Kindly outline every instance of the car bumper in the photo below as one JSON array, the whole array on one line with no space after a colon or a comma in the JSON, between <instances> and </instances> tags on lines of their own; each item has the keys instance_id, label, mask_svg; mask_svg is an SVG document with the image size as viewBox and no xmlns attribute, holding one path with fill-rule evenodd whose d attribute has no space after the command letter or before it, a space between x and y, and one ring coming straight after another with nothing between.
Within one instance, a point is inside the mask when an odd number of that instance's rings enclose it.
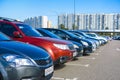
<instances>
[{"instance_id":1,"label":"car bumper","mask_svg":"<svg viewBox=\"0 0 120 80\"><path fill-rule=\"evenodd\" d=\"M53 71L49 74L46 76L45 75L45 69L43 69L36 67L30 67L26 66L28 67L16 67L18 68L14 67L16 68L12 67L7 67L6 69L8 77L9 80L48 80L52 77L53 73Z\"/></svg>"},{"instance_id":2,"label":"car bumper","mask_svg":"<svg viewBox=\"0 0 120 80\"><path fill-rule=\"evenodd\" d=\"M76 48L77 54L78 52L77 57L84 55L83 54L83 48Z\"/></svg>"},{"instance_id":3,"label":"car bumper","mask_svg":"<svg viewBox=\"0 0 120 80\"><path fill-rule=\"evenodd\" d=\"M83 54L90 54L96 50L96 47L90 46L89 47L85 47L83 51Z\"/></svg>"},{"instance_id":4,"label":"car bumper","mask_svg":"<svg viewBox=\"0 0 120 80\"><path fill-rule=\"evenodd\" d=\"M63 64L71 60L73 59L71 58L75 57L73 56L77 54L75 52L77 51L75 50L59 50L55 49L57 50L51 50L54 51L50 53L53 61L54 63L54 65L59 64Z\"/></svg>"}]
</instances>

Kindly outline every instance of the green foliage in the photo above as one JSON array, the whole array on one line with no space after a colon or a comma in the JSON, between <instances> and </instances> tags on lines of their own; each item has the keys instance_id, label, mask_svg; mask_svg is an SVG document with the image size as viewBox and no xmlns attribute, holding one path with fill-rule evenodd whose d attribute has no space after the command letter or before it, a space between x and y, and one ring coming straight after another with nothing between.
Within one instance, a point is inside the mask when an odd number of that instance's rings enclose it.
<instances>
[{"instance_id":1,"label":"green foliage","mask_svg":"<svg viewBox=\"0 0 120 80\"><path fill-rule=\"evenodd\" d=\"M64 27L66 26L62 24L58 25L60 26L60 29L68 30L69 29Z\"/></svg>"},{"instance_id":2,"label":"green foliage","mask_svg":"<svg viewBox=\"0 0 120 80\"><path fill-rule=\"evenodd\" d=\"M72 26L73 31L74 30L77 30L78 28L79 27L74 24Z\"/></svg>"},{"instance_id":3,"label":"green foliage","mask_svg":"<svg viewBox=\"0 0 120 80\"><path fill-rule=\"evenodd\" d=\"M108 30L110 28L106 27L105 26L105 30Z\"/></svg>"}]
</instances>

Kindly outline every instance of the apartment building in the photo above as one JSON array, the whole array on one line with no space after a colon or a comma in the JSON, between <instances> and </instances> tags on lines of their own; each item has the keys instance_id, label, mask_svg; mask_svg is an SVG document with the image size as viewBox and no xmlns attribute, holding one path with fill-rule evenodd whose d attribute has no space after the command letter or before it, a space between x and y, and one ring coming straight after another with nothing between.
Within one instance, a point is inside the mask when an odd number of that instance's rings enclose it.
<instances>
[{"instance_id":1,"label":"apartment building","mask_svg":"<svg viewBox=\"0 0 120 80\"><path fill-rule=\"evenodd\" d=\"M39 17L34 17L25 19L24 22L27 24L33 26L31 27L40 28L44 28L51 27L51 21L49 21L47 16L37 16Z\"/></svg>"},{"instance_id":2,"label":"apartment building","mask_svg":"<svg viewBox=\"0 0 120 80\"><path fill-rule=\"evenodd\" d=\"M79 28L76 29L89 30L107 30L120 29L120 14L114 14L116 13L110 14L106 14L102 13L104 14L75 14L77 15L71 14L63 14L58 16L58 26L60 26L62 24L67 28L71 30L72 28L73 30L73 24Z\"/></svg>"}]
</instances>

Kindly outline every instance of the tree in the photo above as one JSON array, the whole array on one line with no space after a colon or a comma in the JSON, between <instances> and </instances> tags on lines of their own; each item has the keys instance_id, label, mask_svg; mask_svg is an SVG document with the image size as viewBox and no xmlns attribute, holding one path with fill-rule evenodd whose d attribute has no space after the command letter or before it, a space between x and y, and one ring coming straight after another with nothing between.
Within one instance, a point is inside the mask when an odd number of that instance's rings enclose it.
<instances>
[{"instance_id":1,"label":"tree","mask_svg":"<svg viewBox=\"0 0 120 80\"><path fill-rule=\"evenodd\" d=\"M66 27L62 24L58 25L60 26L60 29L68 30L69 29L65 28Z\"/></svg>"},{"instance_id":2,"label":"tree","mask_svg":"<svg viewBox=\"0 0 120 80\"><path fill-rule=\"evenodd\" d=\"M110 28L106 27L105 26L105 30L108 30Z\"/></svg>"},{"instance_id":3,"label":"tree","mask_svg":"<svg viewBox=\"0 0 120 80\"><path fill-rule=\"evenodd\" d=\"M74 30L78 29L78 25L77 27L74 23L72 26L73 31Z\"/></svg>"}]
</instances>

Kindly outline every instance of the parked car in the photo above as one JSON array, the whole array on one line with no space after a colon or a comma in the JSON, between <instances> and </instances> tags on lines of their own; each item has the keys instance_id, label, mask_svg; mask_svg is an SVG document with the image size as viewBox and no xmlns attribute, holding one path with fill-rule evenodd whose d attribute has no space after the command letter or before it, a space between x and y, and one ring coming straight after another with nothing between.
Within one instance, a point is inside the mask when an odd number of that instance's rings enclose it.
<instances>
[{"instance_id":1,"label":"parked car","mask_svg":"<svg viewBox=\"0 0 120 80\"><path fill-rule=\"evenodd\" d=\"M86 38L85 33L76 31L68 31L71 32L77 36L83 39L86 39L95 43L97 48L99 48L100 45L99 40L92 38L91 39L88 35ZM82 36L82 34L83 34L83 35Z\"/></svg>"},{"instance_id":2,"label":"parked car","mask_svg":"<svg viewBox=\"0 0 120 80\"><path fill-rule=\"evenodd\" d=\"M76 54L76 50L74 48L72 43L71 42L67 42L60 40L46 37L42 37L40 33L36 30L28 25L22 22L17 21L13 19L5 18L2 17L0 21L0 31L4 33L14 40L20 41L23 42L30 44L32 44L39 47L44 49L45 50L49 53L51 57L54 62L54 64L62 64L72 59L74 54Z\"/></svg>"},{"instance_id":3,"label":"parked car","mask_svg":"<svg viewBox=\"0 0 120 80\"><path fill-rule=\"evenodd\" d=\"M46 37L49 37L58 39L62 39L62 38L51 32L45 29L41 28L37 28L36 30L41 34Z\"/></svg>"},{"instance_id":4,"label":"parked car","mask_svg":"<svg viewBox=\"0 0 120 80\"><path fill-rule=\"evenodd\" d=\"M106 41L112 41L112 37L110 36L102 36L108 40ZM119 37L119 39L120 39L120 38Z\"/></svg>"},{"instance_id":5,"label":"parked car","mask_svg":"<svg viewBox=\"0 0 120 80\"><path fill-rule=\"evenodd\" d=\"M82 32L78 30L74 30L73 32L77 33L85 37L85 38L90 39L97 41L97 46L99 47L102 43L100 39L99 41L99 39L88 36L85 32Z\"/></svg>"},{"instance_id":6,"label":"parked car","mask_svg":"<svg viewBox=\"0 0 120 80\"><path fill-rule=\"evenodd\" d=\"M51 78L53 74L54 69L53 68L53 62L49 54L44 50L38 47L28 44L16 41L14 41L10 39L6 36L4 34L0 33L0 80L47 80L51 79Z\"/></svg>"},{"instance_id":7,"label":"parked car","mask_svg":"<svg viewBox=\"0 0 120 80\"><path fill-rule=\"evenodd\" d=\"M88 33L86 34L94 38L100 39L103 43L104 44L105 44L109 41L107 39L101 36L99 36L95 33Z\"/></svg>"},{"instance_id":8,"label":"parked car","mask_svg":"<svg viewBox=\"0 0 120 80\"><path fill-rule=\"evenodd\" d=\"M91 42L81 39L75 35L65 30L60 29L46 28L45 29L50 31L57 35L63 39L77 42L82 44L83 45L84 53L85 54L89 54L95 50L95 46L94 48L95 44L92 44Z\"/></svg>"},{"instance_id":9,"label":"parked car","mask_svg":"<svg viewBox=\"0 0 120 80\"><path fill-rule=\"evenodd\" d=\"M59 39L63 39L62 38L55 34L47 30L42 28L39 28L37 29L39 33L40 32L43 36L48 37ZM82 56L83 54L83 48L82 44L79 43L74 41L70 41L73 43L74 47L77 51L78 53L75 57L75 58L79 56Z\"/></svg>"},{"instance_id":10,"label":"parked car","mask_svg":"<svg viewBox=\"0 0 120 80\"><path fill-rule=\"evenodd\" d=\"M120 36L116 35L118 36L113 36L112 40L113 39L116 40L120 40Z\"/></svg>"}]
</instances>

